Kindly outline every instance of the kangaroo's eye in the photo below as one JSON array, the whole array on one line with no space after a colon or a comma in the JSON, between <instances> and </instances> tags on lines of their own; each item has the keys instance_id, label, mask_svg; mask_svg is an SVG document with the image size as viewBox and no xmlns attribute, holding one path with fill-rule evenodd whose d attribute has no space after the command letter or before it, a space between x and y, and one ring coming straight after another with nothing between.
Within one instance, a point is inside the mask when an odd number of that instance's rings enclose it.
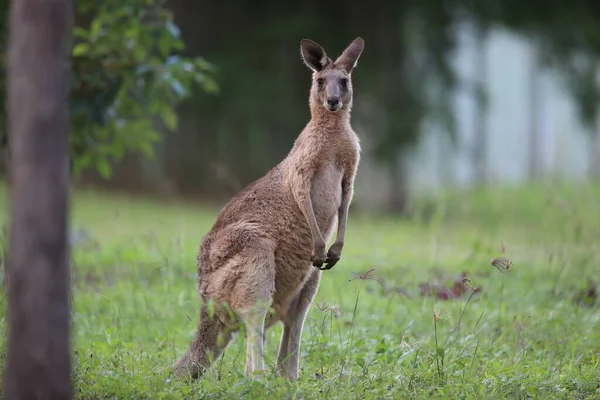
<instances>
[{"instance_id":1,"label":"kangaroo's eye","mask_svg":"<svg viewBox=\"0 0 600 400\"><path fill-rule=\"evenodd\" d=\"M318 87L321 88L322 88L324 83L324 79L322 78L318 78L317 81Z\"/></svg>"},{"instance_id":2,"label":"kangaroo's eye","mask_svg":"<svg viewBox=\"0 0 600 400\"><path fill-rule=\"evenodd\" d=\"M347 78L344 78L340 79L340 85L344 88L346 88L348 83L348 79Z\"/></svg>"}]
</instances>

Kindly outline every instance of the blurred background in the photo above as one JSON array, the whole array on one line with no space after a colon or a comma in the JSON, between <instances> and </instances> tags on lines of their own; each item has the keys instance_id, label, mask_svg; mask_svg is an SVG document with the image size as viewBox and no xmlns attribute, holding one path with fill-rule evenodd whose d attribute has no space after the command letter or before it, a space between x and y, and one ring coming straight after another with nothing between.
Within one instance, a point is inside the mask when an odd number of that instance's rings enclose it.
<instances>
[{"instance_id":1,"label":"blurred background","mask_svg":"<svg viewBox=\"0 0 600 400\"><path fill-rule=\"evenodd\" d=\"M600 125L598 121L600 74L600 5L588 0L523 1L507 0L412 0L360 3L335 1L242 2L171 0L78 0L73 35L71 113L72 163L78 184L114 190L222 202L280 162L310 117L307 101L311 75L300 59L299 41L307 37L321 44L334 58L357 36L364 37L366 46L353 77L355 89L354 126L363 143L363 159L357 179L355 209L405 213L412 197L448 190L485 186L588 180L600 176ZM7 1L3 1L3 27L7 31ZM2 151L2 175L6 174L7 151Z\"/></svg>"}]
</instances>

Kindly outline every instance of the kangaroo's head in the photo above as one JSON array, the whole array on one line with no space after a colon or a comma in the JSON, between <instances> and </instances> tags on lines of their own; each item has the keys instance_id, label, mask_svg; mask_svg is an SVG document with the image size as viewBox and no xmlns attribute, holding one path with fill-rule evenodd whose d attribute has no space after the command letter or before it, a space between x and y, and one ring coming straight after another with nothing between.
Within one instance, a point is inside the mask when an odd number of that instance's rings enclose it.
<instances>
[{"instance_id":1,"label":"kangaroo's head","mask_svg":"<svg viewBox=\"0 0 600 400\"><path fill-rule=\"evenodd\" d=\"M354 40L334 62L329 58L322 47L313 41L305 39L301 41L301 55L304 62L313 72L313 80L310 95L310 102L311 108L316 107L321 107L330 112L337 112L344 109L349 109L352 105L352 95L351 72L356 65L364 47L364 43L363 39L359 37Z\"/></svg>"}]
</instances>

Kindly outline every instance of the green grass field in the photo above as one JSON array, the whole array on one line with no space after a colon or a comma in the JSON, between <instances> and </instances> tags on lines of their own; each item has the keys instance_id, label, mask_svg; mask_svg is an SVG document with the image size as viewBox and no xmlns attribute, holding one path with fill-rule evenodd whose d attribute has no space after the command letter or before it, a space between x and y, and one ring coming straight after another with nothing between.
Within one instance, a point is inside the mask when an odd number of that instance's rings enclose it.
<instances>
[{"instance_id":1,"label":"green grass field","mask_svg":"<svg viewBox=\"0 0 600 400\"><path fill-rule=\"evenodd\" d=\"M600 398L600 313L595 290L600 279L600 189L562 186L553 188L501 189L441 197L434 202L418 202L407 219L352 214L342 259L332 271L324 272L319 293L309 313L303 335L300 379L288 383L273 373L281 326L268 331L266 361L270 371L262 381L244 378L245 343L239 335L209 373L196 382L179 381L157 371L175 361L186 349L196 327L199 302L195 287L197 246L215 219L218 210L177 203L162 204L158 202L83 191L73 197L72 225L79 242L73 247L73 337L76 399L168 399L191 398L216 399L267 399L440 398L455 399L514 398L567 399ZM460 298L422 295L425 282L459 289L463 272L469 280ZM502 255L515 263L503 272L491 265L490 260ZM5 224L5 206L1 206L0 225ZM0 204L6 204L6 193L0 190ZM5 325L3 295L2 330Z\"/></svg>"}]
</instances>

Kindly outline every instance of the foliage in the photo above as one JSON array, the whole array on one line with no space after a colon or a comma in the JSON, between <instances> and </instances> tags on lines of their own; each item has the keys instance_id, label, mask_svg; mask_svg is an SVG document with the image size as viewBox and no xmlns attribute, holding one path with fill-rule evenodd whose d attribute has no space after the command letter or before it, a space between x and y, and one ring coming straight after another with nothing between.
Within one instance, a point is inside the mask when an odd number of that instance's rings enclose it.
<instances>
[{"instance_id":1,"label":"foliage","mask_svg":"<svg viewBox=\"0 0 600 400\"><path fill-rule=\"evenodd\" d=\"M303 336L300 380L289 384L272 374L281 326L269 329L266 342L267 375L256 381L244 378L245 345L240 334L207 376L196 382L178 381L159 372L182 354L194 334L199 308L194 264L198 240L214 221L216 211L183 204L162 205L148 200L108 196L93 192L75 193L73 220L78 231L84 228L90 235L73 246L74 381L77 398L357 398L499 398L594 398L598 396L598 302L589 295L581 302L579 294L599 279L597 261L600 251L596 238L599 224L599 189L555 188L519 188L451 195L435 205L435 218L422 219L416 210L412 221L353 215L341 264L322 276L320 291L308 315ZM463 272L480 293L451 300L420 296L420 282L449 282ZM514 265L502 274L489 263L491 258L501 255L514 261Z\"/></svg>"},{"instance_id":2,"label":"foliage","mask_svg":"<svg viewBox=\"0 0 600 400\"><path fill-rule=\"evenodd\" d=\"M212 66L200 57L189 58L178 55L184 48L180 32L163 0L129 0L131 1L80 2L78 11L85 15L94 15L90 25L76 27L74 31L75 44L73 50L75 82L72 101L73 125L76 134L72 136L72 145L78 154L76 171L94 164L100 173L107 176L109 171L108 156L119 161L128 149L148 155L152 155L152 145L161 137L156 128L154 117L158 117L169 131L177 128L177 118L174 107L182 99L188 96L194 82L201 84L204 90L215 93L217 87L210 74L213 70Z\"/></svg>"},{"instance_id":3,"label":"foliage","mask_svg":"<svg viewBox=\"0 0 600 400\"><path fill-rule=\"evenodd\" d=\"M189 96L197 83L205 92L214 93L219 89L213 78L215 68L202 57L185 57L181 55L184 47L179 28L174 24L173 17L164 0L153 0L101 1L86 0L77 2L75 23L72 40L72 79L70 99L71 125L71 147L74 157L74 169L76 173L93 166L104 178L111 174L111 161L119 161L129 151L149 156L153 155L153 146L161 137L159 121L164 129L171 131L177 129L177 116L175 108L179 102Z\"/></svg>"}]
</instances>

